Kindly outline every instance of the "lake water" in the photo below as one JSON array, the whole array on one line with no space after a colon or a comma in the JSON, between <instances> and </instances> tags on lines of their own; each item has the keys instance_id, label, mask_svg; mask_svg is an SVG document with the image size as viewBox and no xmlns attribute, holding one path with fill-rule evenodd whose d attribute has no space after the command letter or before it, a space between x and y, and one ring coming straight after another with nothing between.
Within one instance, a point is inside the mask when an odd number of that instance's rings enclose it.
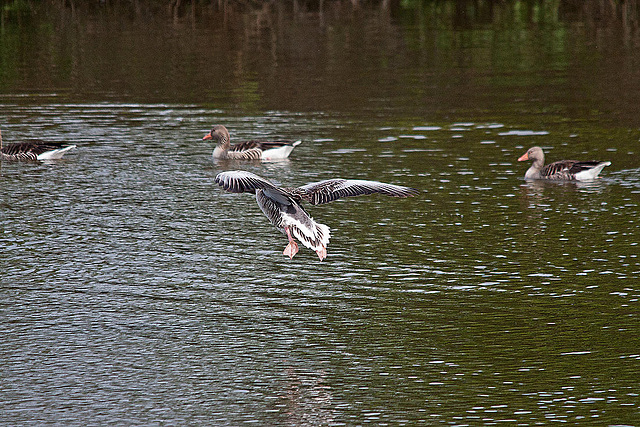
<instances>
[{"instance_id":1,"label":"lake water","mask_svg":"<svg viewBox=\"0 0 640 427\"><path fill-rule=\"evenodd\" d=\"M442 2L365 3L354 9L351 2L322 4L276 3L250 11L234 4L186 6L176 11L153 3L76 6L18 2L0 12L0 126L5 143L33 138L67 141L79 147L59 162L0 164L0 351L0 423L7 425L412 425L549 424L638 425L640 421L640 259L640 117L640 35L637 3L551 2ZM371 179L419 188L423 193L407 200L370 195L307 208L312 216L333 230L326 261L304 247L293 260L281 255L287 241L262 214L251 195L224 193L213 180L218 171L245 169L289 187L333 177ZM201 139L214 124L226 124L235 140L263 137L303 140L286 162L213 162L211 144ZM568 158L611 160L600 179L591 183L524 182L527 165L516 161L531 145L543 145L550 161Z\"/></svg>"}]
</instances>

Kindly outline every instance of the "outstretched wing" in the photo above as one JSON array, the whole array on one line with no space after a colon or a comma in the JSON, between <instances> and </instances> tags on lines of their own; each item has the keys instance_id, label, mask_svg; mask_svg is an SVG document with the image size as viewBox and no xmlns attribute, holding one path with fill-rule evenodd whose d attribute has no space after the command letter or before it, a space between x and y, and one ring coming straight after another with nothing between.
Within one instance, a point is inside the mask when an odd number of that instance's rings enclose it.
<instances>
[{"instance_id":1,"label":"outstretched wing","mask_svg":"<svg viewBox=\"0 0 640 427\"><path fill-rule=\"evenodd\" d=\"M408 197L418 195L419 191L412 188L374 181L362 180L331 179L327 180L308 184L299 188L300 192L300 196L313 205L328 203L344 197L352 197L377 193L393 197Z\"/></svg>"},{"instance_id":2,"label":"outstretched wing","mask_svg":"<svg viewBox=\"0 0 640 427\"><path fill-rule=\"evenodd\" d=\"M241 193L246 192L255 193L256 188L257 189L277 190L277 187L267 180L253 173L245 171L226 171L218 174L214 181L227 191L235 193Z\"/></svg>"}]
</instances>

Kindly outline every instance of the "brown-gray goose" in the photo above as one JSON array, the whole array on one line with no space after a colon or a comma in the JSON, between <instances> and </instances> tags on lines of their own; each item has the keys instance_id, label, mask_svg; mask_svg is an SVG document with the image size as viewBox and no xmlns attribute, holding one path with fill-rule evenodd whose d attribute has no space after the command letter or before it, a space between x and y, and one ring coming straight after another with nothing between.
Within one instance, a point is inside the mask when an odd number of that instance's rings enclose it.
<instances>
[{"instance_id":1,"label":"brown-gray goose","mask_svg":"<svg viewBox=\"0 0 640 427\"><path fill-rule=\"evenodd\" d=\"M330 237L330 230L328 226L315 222L311 216L305 211L301 204L304 201L314 205L328 203L341 198L377 193L389 196L405 198L419 194L418 190L412 188L374 181L343 179L331 179L308 184L300 187L278 187L269 181L255 174L245 171L229 171L219 173L214 180L227 191L235 193L255 193L257 202L260 208L273 225L282 232L286 234L289 242L282 254L292 258L298 251L298 246L294 239L294 236L306 247L315 251L321 261L327 256L327 247Z\"/></svg>"},{"instance_id":2,"label":"brown-gray goose","mask_svg":"<svg viewBox=\"0 0 640 427\"><path fill-rule=\"evenodd\" d=\"M302 140L294 141L262 141L254 140L241 142L232 146L230 143L230 136L228 131L225 126L219 125L215 125L209 133L203 137L203 140L212 140L218 142L212 154L213 159L259 160L280 160L288 158L294 147L300 144Z\"/></svg>"},{"instance_id":3,"label":"brown-gray goose","mask_svg":"<svg viewBox=\"0 0 640 427\"><path fill-rule=\"evenodd\" d=\"M22 142L3 144L1 131L0 134L0 159L8 160L21 161L50 160L56 160L62 158L65 153L70 150L76 148L76 145L67 145L61 142L52 142L40 140L30 140Z\"/></svg>"},{"instance_id":4,"label":"brown-gray goose","mask_svg":"<svg viewBox=\"0 0 640 427\"><path fill-rule=\"evenodd\" d=\"M522 161L533 160L532 164L525 174L525 179L569 180L584 181L592 180L598 177L603 168L612 164L608 161L589 161L561 160L544 166L544 153L541 147L534 146L517 160Z\"/></svg>"}]
</instances>

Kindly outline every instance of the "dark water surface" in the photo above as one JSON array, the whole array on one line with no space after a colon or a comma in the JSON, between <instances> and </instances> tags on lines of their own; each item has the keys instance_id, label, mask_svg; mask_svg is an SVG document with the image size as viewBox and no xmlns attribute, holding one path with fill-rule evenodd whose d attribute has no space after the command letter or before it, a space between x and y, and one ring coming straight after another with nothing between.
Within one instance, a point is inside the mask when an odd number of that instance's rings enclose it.
<instances>
[{"instance_id":1,"label":"dark water surface","mask_svg":"<svg viewBox=\"0 0 640 427\"><path fill-rule=\"evenodd\" d=\"M0 125L5 143L37 137L74 143L79 148L57 163L0 163L0 423L7 425L44 424L292 425L541 424L556 422L602 425L640 424L640 259L640 118L640 35L637 3L542 2L405 2L388 6L327 2L321 11L313 5L276 3L258 10L189 4L176 11L157 4L60 7L17 1L0 14ZM337 176L380 180L425 190L419 197L403 200L372 196L308 207L314 219L331 227L332 237L324 263L304 247L292 261L281 255L287 240L264 219L252 196L223 193L212 180L219 171L242 168L289 186ZM225 124L237 140L263 136L304 140L287 162L261 163L212 162L212 145L201 139L214 123ZM590 184L523 182L526 165L515 160L533 144L544 146L549 160L571 158L611 160L601 179Z\"/></svg>"}]
</instances>

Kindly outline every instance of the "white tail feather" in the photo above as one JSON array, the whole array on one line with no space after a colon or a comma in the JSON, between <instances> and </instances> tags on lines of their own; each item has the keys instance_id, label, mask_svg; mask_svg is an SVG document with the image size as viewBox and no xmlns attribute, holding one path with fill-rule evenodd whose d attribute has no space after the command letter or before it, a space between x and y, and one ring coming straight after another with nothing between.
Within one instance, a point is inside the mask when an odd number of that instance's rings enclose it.
<instances>
[{"instance_id":1,"label":"white tail feather","mask_svg":"<svg viewBox=\"0 0 640 427\"><path fill-rule=\"evenodd\" d=\"M309 216L308 221L307 225L287 215L282 217L289 225L292 235L302 243L306 247L315 251L326 249L330 239L330 231L329 227L323 224L317 223Z\"/></svg>"},{"instance_id":2,"label":"white tail feather","mask_svg":"<svg viewBox=\"0 0 640 427\"><path fill-rule=\"evenodd\" d=\"M54 160L61 159L67 151L76 148L76 145L71 145L66 147L59 149L48 151L45 152L37 156L38 161L39 160Z\"/></svg>"},{"instance_id":3,"label":"white tail feather","mask_svg":"<svg viewBox=\"0 0 640 427\"><path fill-rule=\"evenodd\" d=\"M592 168L585 170L580 172L575 175L575 179L579 181L584 181L596 179L604 167L611 165L611 162L607 161L606 162L602 162Z\"/></svg>"},{"instance_id":4,"label":"white tail feather","mask_svg":"<svg viewBox=\"0 0 640 427\"><path fill-rule=\"evenodd\" d=\"M285 145L281 147L276 148L268 149L262 152L262 157L261 155L262 160L280 160L288 158L294 148L303 141L299 140L290 145Z\"/></svg>"}]
</instances>

